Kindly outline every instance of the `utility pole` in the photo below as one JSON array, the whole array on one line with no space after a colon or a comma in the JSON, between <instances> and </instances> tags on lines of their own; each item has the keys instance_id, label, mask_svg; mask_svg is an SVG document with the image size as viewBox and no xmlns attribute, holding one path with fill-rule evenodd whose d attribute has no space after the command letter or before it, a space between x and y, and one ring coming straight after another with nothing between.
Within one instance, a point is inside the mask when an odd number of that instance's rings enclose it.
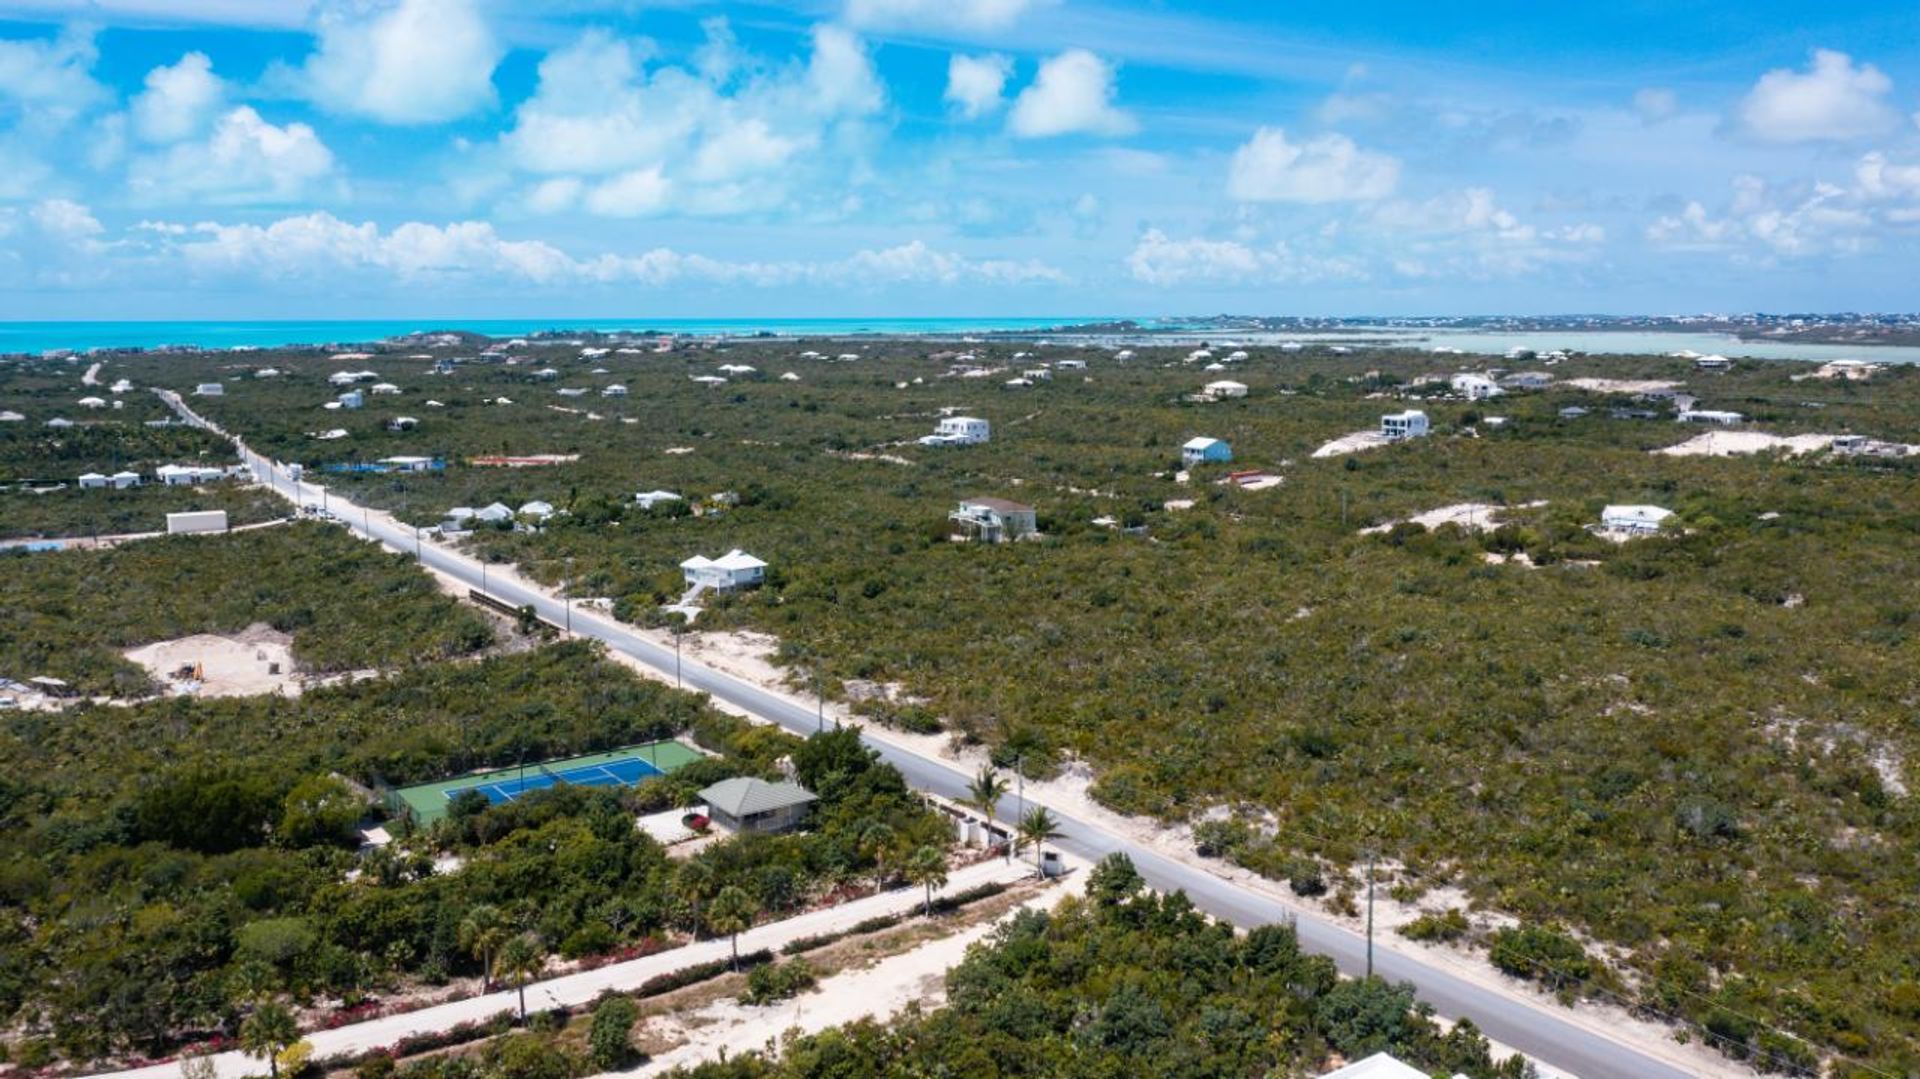
<instances>
[{"instance_id":1,"label":"utility pole","mask_svg":"<svg viewBox=\"0 0 1920 1079\"><path fill-rule=\"evenodd\" d=\"M1025 818L1024 793L1024 778L1023 757L1016 756L1015 767L1017 779L1017 803L1018 809L1015 822L1016 829Z\"/></svg>"},{"instance_id":2,"label":"utility pole","mask_svg":"<svg viewBox=\"0 0 1920 1079\"><path fill-rule=\"evenodd\" d=\"M573 572L573 557L566 559L567 576L563 586L563 601L565 605L565 622L567 635L572 638L571 621L571 580Z\"/></svg>"},{"instance_id":3,"label":"utility pole","mask_svg":"<svg viewBox=\"0 0 1920 1079\"><path fill-rule=\"evenodd\" d=\"M483 554L480 560L481 564L482 578L482 590L483 596L488 594L488 574L486 557Z\"/></svg>"},{"instance_id":4,"label":"utility pole","mask_svg":"<svg viewBox=\"0 0 1920 1079\"><path fill-rule=\"evenodd\" d=\"M684 613L676 624L673 631L675 655L675 666L676 688L682 688L681 647L681 638L684 632L685 618Z\"/></svg>"},{"instance_id":5,"label":"utility pole","mask_svg":"<svg viewBox=\"0 0 1920 1079\"><path fill-rule=\"evenodd\" d=\"M824 700L823 687L818 659L816 658L813 665L813 679L817 702L817 732L824 732Z\"/></svg>"},{"instance_id":6,"label":"utility pole","mask_svg":"<svg viewBox=\"0 0 1920 1079\"><path fill-rule=\"evenodd\" d=\"M1366 977L1372 979L1374 971L1373 955L1375 880L1375 866L1376 854L1373 848L1368 849L1367 886L1366 943Z\"/></svg>"}]
</instances>

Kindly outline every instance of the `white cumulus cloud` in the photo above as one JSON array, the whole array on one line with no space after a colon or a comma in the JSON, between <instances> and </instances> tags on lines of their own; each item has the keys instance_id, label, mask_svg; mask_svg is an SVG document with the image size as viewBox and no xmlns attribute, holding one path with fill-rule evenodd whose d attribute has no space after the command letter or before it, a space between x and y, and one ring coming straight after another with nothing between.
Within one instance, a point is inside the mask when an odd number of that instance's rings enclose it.
<instances>
[{"instance_id":1,"label":"white cumulus cloud","mask_svg":"<svg viewBox=\"0 0 1920 1079\"><path fill-rule=\"evenodd\" d=\"M145 77L143 90L132 99L130 110L134 132L144 140L156 143L170 143L193 137L201 132L223 101L225 90L222 80L213 74L211 60L204 52L185 53L174 65L154 68Z\"/></svg>"},{"instance_id":2,"label":"white cumulus cloud","mask_svg":"<svg viewBox=\"0 0 1920 1079\"><path fill-rule=\"evenodd\" d=\"M503 52L474 0L399 0L378 7L326 8L319 21L319 46L304 68L304 83L311 96L324 107L393 124L423 124L453 120L489 106L494 100L492 74Z\"/></svg>"},{"instance_id":3,"label":"white cumulus cloud","mask_svg":"<svg viewBox=\"0 0 1920 1079\"><path fill-rule=\"evenodd\" d=\"M1391 156L1361 149L1348 137L1332 132L1297 144L1290 141L1282 129L1262 127L1234 155L1229 169L1228 192L1234 199L1246 202L1326 203L1340 201L1371 201L1387 197L1397 186L1401 164Z\"/></svg>"},{"instance_id":4,"label":"white cumulus cloud","mask_svg":"<svg viewBox=\"0 0 1920 1079\"><path fill-rule=\"evenodd\" d=\"M333 172L334 156L309 125L297 122L279 126L265 120L251 106L239 106L221 116L206 139L176 144L159 153L135 159L130 166L129 182L136 195L149 202L205 200L219 202L287 203L306 196L314 183Z\"/></svg>"},{"instance_id":5,"label":"white cumulus cloud","mask_svg":"<svg viewBox=\"0 0 1920 1079\"><path fill-rule=\"evenodd\" d=\"M1151 229L1142 234L1126 261L1128 271L1137 281L1161 287L1196 284L1240 286L1287 283L1353 281L1365 280L1369 274L1362 260L1352 256L1335 254L1319 255L1299 251L1285 241L1257 247L1237 241L1202 238L1172 239L1159 229Z\"/></svg>"},{"instance_id":6,"label":"white cumulus cloud","mask_svg":"<svg viewBox=\"0 0 1920 1079\"><path fill-rule=\"evenodd\" d=\"M944 100L962 116L972 120L1001 108L1006 83L1012 71L1011 59L998 53L975 57L956 53L950 60Z\"/></svg>"},{"instance_id":7,"label":"white cumulus cloud","mask_svg":"<svg viewBox=\"0 0 1920 1079\"><path fill-rule=\"evenodd\" d=\"M1022 138L1042 138L1076 133L1123 135L1134 132L1138 125L1131 116L1115 105L1116 83L1114 67L1085 49L1071 49L1043 62L1033 82L1017 96L1007 122L1010 132Z\"/></svg>"},{"instance_id":8,"label":"white cumulus cloud","mask_svg":"<svg viewBox=\"0 0 1920 1079\"><path fill-rule=\"evenodd\" d=\"M1842 141L1882 134L1899 125L1899 114L1888 101L1893 81L1872 64L1855 64L1849 55L1833 50L1815 49L1809 67L1803 71L1776 69L1763 75L1734 111L1738 128L1752 137L1771 142Z\"/></svg>"}]
</instances>

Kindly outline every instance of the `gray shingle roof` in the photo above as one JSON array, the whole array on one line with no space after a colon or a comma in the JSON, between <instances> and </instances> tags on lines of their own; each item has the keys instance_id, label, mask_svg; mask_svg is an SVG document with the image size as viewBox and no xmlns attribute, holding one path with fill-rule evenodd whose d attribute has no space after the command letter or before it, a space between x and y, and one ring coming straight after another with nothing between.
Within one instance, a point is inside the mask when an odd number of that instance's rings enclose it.
<instances>
[{"instance_id":1,"label":"gray shingle roof","mask_svg":"<svg viewBox=\"0 0 1920 1079\"><path fill-rule=\"evenodd\" d=\"M714 784L700 792L700 797L714 810L735 818L742 818L770 811L808 804L818 800L814 794L792 782L769 783L755 778L737 777Z\"/></svg>"}]
</instances>

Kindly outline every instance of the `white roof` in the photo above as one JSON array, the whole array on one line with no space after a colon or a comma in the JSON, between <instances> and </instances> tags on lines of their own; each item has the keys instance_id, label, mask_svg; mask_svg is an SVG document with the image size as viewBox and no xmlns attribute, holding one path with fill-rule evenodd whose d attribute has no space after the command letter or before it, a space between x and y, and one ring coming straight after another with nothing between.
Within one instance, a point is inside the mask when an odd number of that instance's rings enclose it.
<instances>
[{"instance_id":1,"label":"white roof","mask_svg":"<svg viewBox=\"0 0 1920 1079\"><path fill-rule=\"evenodd\" d=\"M702 384L711 385L726 384L727 379L717 376L693 376L691 380Z\"/></svg>"},{"instance_id":2,"label":"white roof","mask_svg":"<svg viewBox=\"0 0 1920 1079\"><path fill-rule=\"evenodd\" d=\"M1603 520L1625 519L1650 523L1658 523L1673 515L1672 511L1661 507L1650 505L1623 505L1607 505L1603 510Z\"/></svg>"},{"instance_id":3,"label":"white roof","mask_svg":"<svg viewBox=\"0 0 1920 1079\"><path fill-rule=\"evenodd\" d=\"M703 556L696 555L682 562L681 567L685 569L695 569L714 568L731 572L743 571L758 568L766 568L766 563L736 548L717 559L708 559Z\"/></svg>"},{"instance_id":4,"label":"white roof","mask_svg":"<svg viewBox=\"0 0 1920 1079\"><path fill-rule=\"evenodd\" d=\"M1220 439L1208 437L1195 437L1183 444L1183 449L1203 450L1219 444L1224 444Z\"/></svg>"},{"instance_id":5,"label":"white roof","mask_svg":"<svg viewBox=\"0 0 1920 1079\"><path fill-rule=\"evenodd\" d=\"M92 408L104 407L106 403L104 399L98 397L90 396L79 399L77 403L82 406Z\"/></svg>"},{"instance_id":6,"label":"white roof","mask_svg":"<svg viewBox=\"0 0 1920 1079\"><path fill-rule=\"evenodd\" d=\"M1386 1053L1381 1052L1322 1075L1321 1079L1430 1079L1429 1073L1413 1067Z\"/></svg>"},{"instance_id":7,"label":"white roof","mask_svg":"<svg viewBox=\"0 0 1920 1079\"><path fill-rule=\"evenodd\" d=\"M1242 389L1247 389L1245 384L1230 380L1218 380L1207 384L1206 389L1211 390Z\"/></svg>"},{"instance_id":8,"label":"white roof","mask_svg":"<svg viewBox=\"0 0 1920 1079\"><path fill-rule=\"evenodd\" d=\"M504 520L513 516L513 511L503 503L495 502L480 510L475 516L485 520Z\"/></svg>"},{"instance_id":9,"label":"white roof","mask_svg":"<svg viewBox=\"0 0 1920 1079\"><path fill-rule=\"evenodd\" d=\"M80 481L95 480L104 480L109 477L96 472L82 473L78 478Z\"/></svg>"},{"instance_id":10,"label":"white roof","mask_svg":"<svg viewBox=\"0 0 1920 1079\"><path fill-rule=\"evenodd\" d=\"M755 373L757 369L751 366L739 364L723 364L718 367L719 371L731 374L736 374Z\"/></svg>"},{"instance_id":11,"label":"white roof","mask_svg":"<svg viewBox=\"0 0 1920 1079\"><path fill-rule=\"evenodd\" d=\"M25 419L24 414L10 410L0 411L0 422L19 422Z\"/></svg>"},{"instance_id":12,"label":"white roof","mask_svg":"<svg viewBox=\"0 0 1920 1079\"><path fill-rule=\"evenodd\" d=\"M553 512L552 504L542 501L530 501L520 506L519 513L523 515L538 516L550 516Z\"/></svg>"},{"instance_id":13,"label":"white roof","mask_svg":"<svg viewBox=\"0 0 1920 1079\"><path fill-rule=\"evenodd\" d=\"M140 475L134 471L123 470L114 474L111 478L118 479L133 478L138 479Z\"/></svg>"}]
</instances>

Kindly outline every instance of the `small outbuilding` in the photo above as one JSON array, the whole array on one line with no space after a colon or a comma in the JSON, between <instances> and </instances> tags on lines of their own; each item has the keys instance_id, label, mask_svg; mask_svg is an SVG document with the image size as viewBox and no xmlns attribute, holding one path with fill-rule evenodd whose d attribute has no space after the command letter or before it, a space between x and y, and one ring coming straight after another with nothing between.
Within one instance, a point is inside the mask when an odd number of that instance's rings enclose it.
<instances>
[{"instance_id":1,"label":"small outbuilding","mask_svg":"<svg viewBox=\"0 0 1920 1079\"><path fill-rule=\"evenodd\" d=\"M83 489L97 489L109 487L109 476L91 471L80 475L77 479L78 486Z\"/></svg>"},{"instance_id":2,"label":"small outbuilding","mask_svg":"<svg viewBox=\"0 0 1920 1079\"><path fill-rule=\"evenodd\" d=\"M791 781L771 782L749 777L734 777L703 789L698 796L707 804L710 820L729 831L771 834L791 831L803 824L817 796Z\"/></svg>"}]
</instances>

